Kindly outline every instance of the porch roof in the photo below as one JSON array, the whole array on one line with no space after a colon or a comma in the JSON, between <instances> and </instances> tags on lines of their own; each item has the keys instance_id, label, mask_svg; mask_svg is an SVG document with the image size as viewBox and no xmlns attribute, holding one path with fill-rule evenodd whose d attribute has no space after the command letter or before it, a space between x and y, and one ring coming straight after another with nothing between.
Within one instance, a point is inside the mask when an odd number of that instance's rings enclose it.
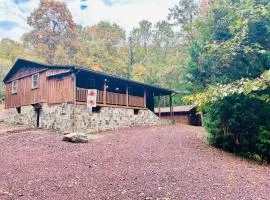
<instances>
[{"instance_id":1,"label":"porch roof","mask_svg":"<svg viewBox=\"0 0 270 200\"><path fill-rule=\"evenodd\" d=\"M75 72L79 74L82 72L86 73L90 75L93 74L104 79L113 80L117 82L119 82L119 84L123 84L131 86L139 86L144 88L144 89L153 91L155 96L160 95L169 95L173 93L177 93L173 90L167 89L160 87L144 83L136 81L118 76L115 75L102 72L94 71L90 69L87 69L82 67L74 66L74 68Z\"/></svg>"}]
</instances>

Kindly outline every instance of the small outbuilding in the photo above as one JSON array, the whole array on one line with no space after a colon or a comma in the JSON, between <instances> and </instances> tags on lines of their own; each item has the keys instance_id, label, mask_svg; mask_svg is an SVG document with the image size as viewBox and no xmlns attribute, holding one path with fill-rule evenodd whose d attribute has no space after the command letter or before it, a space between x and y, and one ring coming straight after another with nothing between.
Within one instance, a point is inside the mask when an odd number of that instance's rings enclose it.
<instances>
[{"instance_id":1,"label":"small outbuilding","mask_svg":"<svg viewBox=\"0 0 270 200\"><path fill-rule=\"evenodd\" d=\"M192 105L184 105L182 106L173 106L172 108L168 107L165 107L155 108L155 114L161 118L165 119L169 119L174 120L175 123L185 124L188 125L201 126L201 117L196 111L196 106Z\"/></svg>"}]
</instances>

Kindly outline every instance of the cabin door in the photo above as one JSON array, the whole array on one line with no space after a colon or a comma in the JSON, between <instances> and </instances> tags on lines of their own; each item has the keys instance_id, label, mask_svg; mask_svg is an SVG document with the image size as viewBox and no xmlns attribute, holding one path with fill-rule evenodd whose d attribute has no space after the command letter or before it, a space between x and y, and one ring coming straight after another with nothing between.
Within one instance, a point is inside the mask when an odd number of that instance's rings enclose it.
<instances>
[{"instance_id":1,"label":"cabin door","mask_svg":"<svg viewBox=\"0 0 270 200\"><path fill-rule=\"evenodd\" d=\"M36 127L39 128L40 126L40 116L42 108L43 107L39 104L35 104L34 106L36 119Z\"/></svg>"},{"instance_id":2,"label":"cabin door","mask_svg":"<svg viewBox=\"0 0 270 200\"><path fill-rule=\"evenodd\" d=\"M37 108L35 109L36 111L36 125L38 129L40 125L40 116L41 108Z\"/></svg>"}]
</instances>

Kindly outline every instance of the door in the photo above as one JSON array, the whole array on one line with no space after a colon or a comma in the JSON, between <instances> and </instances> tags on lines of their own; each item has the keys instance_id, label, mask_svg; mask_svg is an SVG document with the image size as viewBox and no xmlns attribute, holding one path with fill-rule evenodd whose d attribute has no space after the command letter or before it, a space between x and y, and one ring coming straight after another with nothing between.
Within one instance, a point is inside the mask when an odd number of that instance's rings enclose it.
<instances>
[{"instance_id":1,"label":"door","mask_svg":"<svg viewBox=\"0 0 270 200\"><path fill-rule=\"evenodd\" d=\"M36 121L36 127L39 128L40 126L40 119L42 107L42 105L38 103L33 105L35 111Z\"/></svg>"},{"instance_id":2,"label":"door","mask_svg":"<svg viewBox=\"0 0 270 200\"><path fill-rule=\"evenodd\" d=\"M36 127L39 128L40 126L40 118L41 108L35 108L36 116Z\"/></svg>"}]
</instances>

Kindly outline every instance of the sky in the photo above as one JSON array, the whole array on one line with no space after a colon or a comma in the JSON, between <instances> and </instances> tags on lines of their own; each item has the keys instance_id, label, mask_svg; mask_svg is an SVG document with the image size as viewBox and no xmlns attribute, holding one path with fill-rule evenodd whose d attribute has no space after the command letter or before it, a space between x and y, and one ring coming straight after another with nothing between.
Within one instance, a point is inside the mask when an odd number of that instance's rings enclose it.
<instances>
[{"instance_id":1,"label":"sky","mask_svg":"<svg viewBox=\"0 0 270 200\"><path fill-rule=\"evenodd\" d=\"M89 26L97 23L102 20L104 21L115 22L128 32L134 27L138 26L138 22L144 19L148 20L155 24L158 21L167 19L168 9L170 8L178 2L178 0L58 0L66 3L73 16L75 22L84 26ZM31 29L26 22L27 17L37 8L39 4L39 0L0 0L0 39L5 38L10 38L19 42L23 34Z\"/></svg>"}]
</instances>

